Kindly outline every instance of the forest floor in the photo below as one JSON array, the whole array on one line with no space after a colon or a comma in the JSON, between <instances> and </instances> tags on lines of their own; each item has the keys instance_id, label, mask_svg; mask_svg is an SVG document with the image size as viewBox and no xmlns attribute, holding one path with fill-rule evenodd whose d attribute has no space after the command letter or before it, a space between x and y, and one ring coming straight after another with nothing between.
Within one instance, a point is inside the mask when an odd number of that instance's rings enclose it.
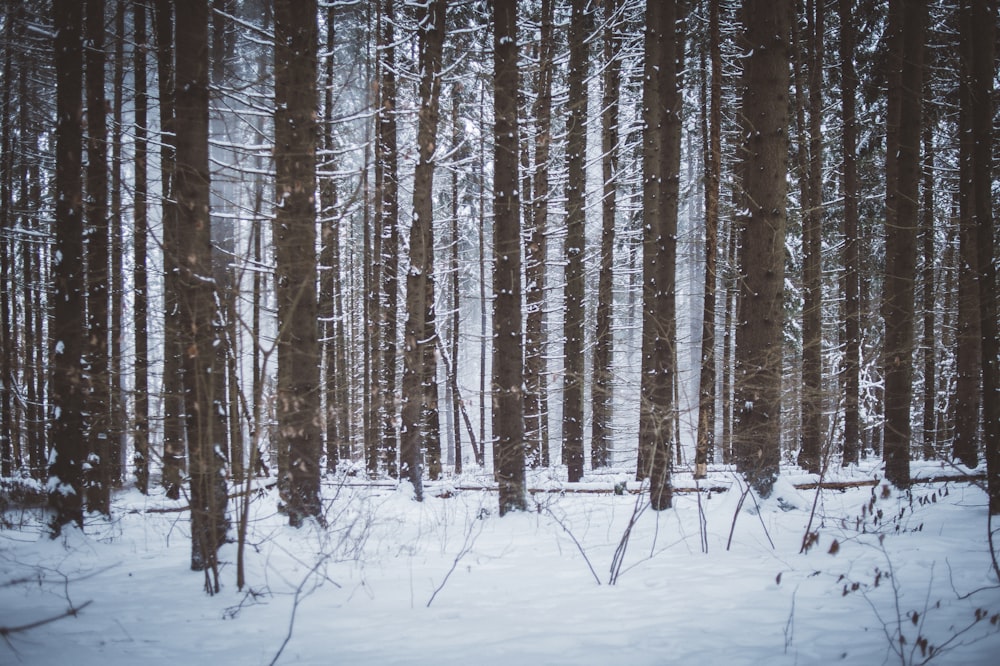
<instances>
[{"instance_id":1,"label":"forest floor","mask_svg":"<svg viewBox=\"0 0 1000 666\"><path fill-rule=\"evenodd\" d=\"M0 537L0 664L361 664L509 665L514 664L832 664L996 664L1000 658L1000 592L988 542L986 495L977 482L951 480L917 484L906 494L880 484L814 491L794 487L817 479L788 471L767 501L743 494L740 477L719 468L701 486L731 488L727 491L677 493L673 509L655 514L624 472L591 477L578 487L596 492L560 492L562 484L551 472L532 476L531 511L498 517L496 495L474 474L430 486L424 503L414 502L411 487L368 486L349 476L325 481L326 527L287 528L273 487L254 494L246 556L247 587L236 589L236 543L222 547L221 591L212 597L203 591L203 574L190 571L189 514L157 492L148 497L128 489L116 494L112 519L88 514L83 532L72 528L52 540L41 508L7 508ZM915 477L958 473L935 464L913 464ZM833 480L876 481L877 469L861 469ZM808 551L800 553L807 530L814 535Z\"/></svg>"}]
</instances>

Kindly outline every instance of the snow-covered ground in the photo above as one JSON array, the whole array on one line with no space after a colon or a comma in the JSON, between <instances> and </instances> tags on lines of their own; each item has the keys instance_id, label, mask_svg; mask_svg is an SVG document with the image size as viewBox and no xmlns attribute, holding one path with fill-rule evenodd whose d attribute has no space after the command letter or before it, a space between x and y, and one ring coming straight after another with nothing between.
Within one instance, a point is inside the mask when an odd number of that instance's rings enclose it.
<instances>
[{"instance_id":1,"label":"snow-covered ground","mask_svg":"<svg viewBox=\"0 0 1000 666\"><path fill-rule=\"evenodd\" d=\"M7 511L12 527L0 528L0 627L16 627L58 616L71 607L82 608L76 615L5 636L0 645L0 664L271 664L379 664L490 665L569 664L880 664L885 663L1000 664L1000 593L988 548L986 496L974 483L915 484L910 496L879 486L820 491L812 525L819 539L805 555L799 552L816 497L815 490L795 490L800 477L784 476L768 501L741 498L739 478L718 469L705 485L731 485L729 492L677 494L673 509L658 514L643 508L644 494L558 491L559 482L536 477L531 512L498 517L494 492L466 489L484 481L473 477L429 487L426 502L416 503L409 487L362 487L326 482L328 529L286 527L272 489L254 499L247 553L247 588L236 589L236 544L226 544L221 553L223 590L213 597L203 593L203 574L189 571L188 514L148 511L173 506L161 495L117 494L112 520L89 516L83 534L73 528L53 541L38 510ZM591 478L583 489L600 491L628 478L622 474ZM633 520L615 585L609 584L617 550Z\"/></svg>"}]
</instances>

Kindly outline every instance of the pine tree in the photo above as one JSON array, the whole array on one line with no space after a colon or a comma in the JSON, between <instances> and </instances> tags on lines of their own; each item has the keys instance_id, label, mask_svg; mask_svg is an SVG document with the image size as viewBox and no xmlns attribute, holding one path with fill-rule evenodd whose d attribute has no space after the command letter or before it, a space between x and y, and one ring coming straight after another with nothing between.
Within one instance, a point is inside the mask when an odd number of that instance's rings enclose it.
<instances>
[{"instance_id":1,"label":"pine tree","mask_svg":"<svg viewBox=\"0 0 1000 666\"><path fill-rule=\"evenodd\" d=\"M521 288L521 259L518 185L517 58L517 0L495 0L493 7L494 33L494 134L495 156L494 161L493 366L492 388L493 402L494 465L499 484L499 509L502 516L509 511L526 509L522 345Z\"/></svg>"},{"instance_id":2,"label":"pine tree","mask_svg":"<svg viewBox=\"0 0 1000 666\"><path fill-rule=\"evenodd\" d=\"M746 27L742 40L744 60L742 113L744 142L741 148L742 207L739 280L740 286L736 333L735 417L733 445L737 466L760 496L769 496L779 470L781 421L782 349L787 173L788 168L789 76L788 36L790 32L791 3L787 0L764 4L746 1L743 5Z\"/></svg>"},{"instance_id":3,"label":"pine tree","mask_svg":"<svg viewBox=\"0 0 1000 666\"><path fill-rule=\"evenodd\" d=\"M291 525L300 526L306 517L319 517L322 509L319 498L321 439L320 433L319 360L316 278L316 203L317 93L316 89L318 32L315 0L278 0L275 5L275 162L278 205L273 230L276 253L276 276L278 303L278 392L276 404L280 447L286 451L288 465L278 472L287 479L287 511Z\"/></svg>"},{"instance_id":4,"label":"pine tree","mask_svg":"<svg viewBox=\"0 0 1000 666\"><path fill-rule=\"evenodd\" d=\"M82 101L83 58L81 31L83 22L82 5L78 0L54 0L53 21L55 30L56 108L55 241L53 267L52 373L50 400L53 412L50 434L54 450L49 467L50 504L55 511L51 526L57 534L70 521L83 526L83 485L82 470L85 453L84 408L85 390L82 365L84 318L83 241L82 125L83 115Z\"/></svg>"}]
</instances>

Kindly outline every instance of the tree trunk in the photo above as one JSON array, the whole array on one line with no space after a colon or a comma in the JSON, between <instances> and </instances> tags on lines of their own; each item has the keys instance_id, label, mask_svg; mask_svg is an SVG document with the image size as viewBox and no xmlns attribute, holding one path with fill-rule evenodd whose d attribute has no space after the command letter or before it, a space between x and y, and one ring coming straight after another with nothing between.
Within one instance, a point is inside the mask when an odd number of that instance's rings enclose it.
<instances>
[{"instance_id":1,"label":"tree trunk","mask_svg":"<svg viewBox=\"0 0 1000 666\"><path fill-rule=\"evenodd\" d=\"M681 96L678 85L678 5L672 1L647 6L645 45L646 59L643 93L643 206L644 228L643 251L643 308L638 478L650 478L651 505L656 510L669 509L673 501L670 480L671 454L674 444L674 400L676 327L675 282L677 221L679 189Z\"/></svg>"},{"instance_id":2,"label":"tree trunk","mask_svg":"<svg viewBox=\"0 0 1000 666\"><path fill-rule=\"evenodd\" d=\"M82 188L81 170L82 154L82 51L81 28L83 23L82 6L78 0L54 0L53 15L55 32L56 110L55 239L53 269L53 316L50 333L53 344L50 395L53 416L50 428L51 438L55 451L49 467L50 506L56 511L51 525L57 534L66 523L74 522L83 528L83 496L82 471L85 455L84 405L85 395L81 362L85 325L84 310Z\"/></svg>"},{"instance_id":3,"label":"tree trunk","mask_svg":"<svg viewBox=\"0 0 1000 666\"><path fill-rule=\"evenodd\" d=\"M109 435L110 439L110 481L113 486L119 487L124 477L126 440L126 417L123 388L124 298L124 281L123 174L122 140L123 136L123 107L125 66L124 57L126 7L124 0L117 0L115 12L115 45L113 87L112 171L110 222L111 261L110 265L111 277L110 362L110 401L108 409L110 417Z\"/></svg>"},{"instance_id":4,"label":"tree trunk","mask_svg":"<svg viewBox=\"0 0 1000 666\"><path fill-rule=\"evenodd\" d=\"M923 366L923 395L922 446L924 460L936 458L936 367L935 288L935 254L934 175L935 154L930 123L926 123L923 132L924 155L923 160L922 223L921 228L923 265L921 275L921 300L923 311L923 337L921 347Z\"/></svg>"},{"instance_id":5,"label":"tree trunk","mask_svg":"<svg viewBox=\"0 0 1000 666\"><path fill-rule=\"evenodd\" d=\"M109 233L107 202L108 173L105 83L104 22L104 0L86 0L85 52L86 69L87 129L86 207L87 231L85 235L87 275L87 348L83 370L90 384L87 397L88 425L88 464L85 468L85 481L88 509L110 515L110 454L108 333L109 297L108 291Z\"/></svg>"},{"instance_id":6,"label":"tree trunk","mask_svg":"<svg viewBox=\"0 0 1000 666\"><path fill-rule=\"evenodd\" d=\"M591 461L593 469L606 467L611 463L613 406L612 367L614 349L613 320L613 292L616 203L618 168L619 91L621 66L619 54L621 46L619 11L621 7L621 0L613 0L605 4L603 39L604 72L602 78L603 95L601 115L602 153L602 226L593 367Z\"/></svg>"},{"instance_id":7,"label":"tree trunk","mask_svg":"<svg viewBox=\"0 0 1000 666\"><path fill-rule=\"evenodd\" d=\"M399 403L397 392L398 270L399 234L398 201L398 162L396 114L397 96L394 25L395 15L393 0L387 0L382 20L379 67L379 82L380 108L378 116L376 146L376 208L379 230L375 240L377 268L375 290L381 288L381 299L379 309L379 329L376 333L381 345L381 359L377 361L380 389L378 408L382 415L382 432L380 445L380 457L390 477L398 477L397 457L398 453L397 410Z\"/></svg>"},{"instance_id":8,"label":"tree trunk","mask_svg":"<svg viewBox=\"0 0 1000 666\"><path fill-rule=\"evenodd\" d=\"M133 462L137 488L144 494L148 493L150 471L148 397L148 336L147 321L148 303L147 252L147 198L148 194L147 163L148 148L147 119L148 104L146 70L147 64L147 48L146 5L138 1L133 6L134 46L135 128L134 177L133 318L135 355L134 366L134 395Z\"/></svg>"},{"instance_id":9,"label":"tree trunk","mask_svg":"<svg viewBox=\"0 0 1000 666\"><path fill-rule=\"evenodd\" d=\"M428 426L426 419L432 409L436 414L436 399L431 406L427 389L435 357L436 333L433 328L434 281L433 276L433 195L434 157L439 117L440 81L446 2L442 0L431 0L418 14L419 90L420 104L417 135L418 155L413 187L413 215L409 243L410 266L407 275L407 319L404 331L404 368L402 392L401 465L400 476L411 481L417 499L422 501L422 429ZM436 452L427 450L432 479L440 475L440 439ZM428 357L432 362L428 368Z\"/></svg>"},{"instance_id":10,"label":"tree trunk","mask_svg":"<svg viewBox=\"0 0 1000 666\"><path fill-rule=\"evenodd\" d=\"M716 322L716 296L719 225L719 200L721 173L721 41L719 0L709 0L709 47L710 72L703 72L702 76L711 80L706 84L709 89L708 100L703 99L703 136L705 141L704 158L706 176L705 193L705 263L699 389L699 408L695 463L695 478L706 478L707 466L714 456L716 419Z\"/></svg>"},{"instance_id":11,"label":"tree trunk","mask_svg":"<svg viewBox=\"0 0 1000 666\"><path fill-rule=\"evenodd\" d=\"M288 478L287 512L291 526L300 526L307 517L319 517L322 509L319 496L320 474L320 443L319 358L316 293L316 171L317 109L316 88L318 33L315 0L278 0L275 5L275 163L278 206L273 231L276 254L276 274L278 309L278 391L276 403L279 446L287 451L289 465L278 472Z\"/></svg>"},{"instance_id":12,"label":"tree trunk","mask_svg":"<svg viewBox=\"0 0 1000 666\"><path fill-rule=\"evenodd\" d=\"M812 473L819 473L821 468L823 427L822 320L822 215L823 195L822 156L823 77L825 9L824 0L808 0L806 8L809 31L809 89L808 172L801 175L808 180L808 197L803 203L803 283L804 291L802 347L803 365L802 438L798 461L799 466Z\"/></svg>"},{"instance_id":13,"label":"tree trunk","mask_svg":"<svg viewBox=\"0 0 1000 666\"><path fill-rule=\"evenodd\" d=\"M518 172L517 74L518 58L516 12L516 0L496 0L493 4L494 34L494 101L495 121L494 132L495 154L494 164L493 359L492 369L494 463L499 485L499 510L501 515L511 511L526 509L522 346L520 226L519 221Z\"/></svg>"},{"instance_id":14,"label":"tree trunk","mask_svg":"<svg viewBox=\"0 0 1000 666\"><path fill-rule=\"evenodd\" d=\"M860 388L860 268L858 214L857 142L856 99L858 80L854 64L855 56L853 14L854 0L839 0L840 34L840 59L842 68L841 101L843 124L842 134L844 211L843 216L844 241L842 290L844 294L844 335L845 345L843 366L844 380L844 446L842 464L846 466L859 461L860 445L860 417L859 410Z\"/></svg>"},{"instance_id":15,"label":"tree trunk","mask_svg":"<svg viewBox=\"0 0 1000 666\"><path fill-rule=\"evenodd\" d=\"M782 339L788 145L787 132L789 116L788 37L792 13L790 1L783 0L764 5L744 1L746 31L743 39L744 65L743 119L745 139L742 148L742 241L740 245L740 288L736 334L735 418L733 444L737 466L757 493L763 497L769 496L779 471L781 421Z\"/></svg>"},{"instance_id":16,"label":"tree trunk","mask_svg":"<svg viewBox=\"0 0 1000 666\"><path fill-rule=\"evenodd\" d=\"M535 130L533 191L531 195L531 227L526 230L525 257L526 303L524 377L525 442L527 461L534 466L549 466L549 454L547 440L546 339L544 302L546 283L547 228L549 189L549 169L551 134L553 60L555 44L553 37L553 0L542 0L540 8L541 16L538 56L539 60L536 78L533 111Z\"/></svg>"},{"instance_id":17,"label":"tree trunk","mask_svg":"<svg viewBox=\"0 0 1000 666\"><path fill-rule=\"evenodd\" d=\"M181 381L181 355L178 293L178 247L177 208L174 201L175 175L174 46L172 3L167 0L157 0L154 15L158 60L159 111L161 135L160 139L161 207L163 232L164 290L163 433L163 465L162 482L170 499L180 498L180 489L185 470L184 408Z\"/></svg>"},{"instance_id":18,"label":"tree trunk","mask_svg":"<svg viewBox=\"0 0 1000 666\"><path fill-rule=\"evenodd\" d=\"M997 265L993 224L992 175L993 132L994 52L996 48L997 14L995 1L983 0L972 4L970 21L972 50L977 55L972 61L972 71L970 97L972 108L972 131L975 138L973 164L975 182L973 208L977 224L982 357L983 413L983 438L985 446L990 515L1000 515L1000 399L1000 346L997 328Z\"/></svg>"},{"instance_id":19,"label":"tree trunk","mask_svg":"<svg viewBox=\"0 0 1000 666\"><path fill-rule=\"evenodd\" d=\"M214 285L205 277L211 275L212 266L209 209L210 186L208 141L209 93L208 1L202 0L191 4L177 13L176 86L176 193L179 237L178 258L179 316L183 350L183 381L190 460L190 500L192 519L192 570L206 570L206 589L211 592L218 591L218 548L225 542L227 493L224 474L225 420L216 403L213 370L217 337Z\"/></svg>"},{"instance_id":20,"label":"tree trunk","mask_svg":"<svg viewBox=\"0 0 1000 666\"><path fill-rule=\"evenodd\" d=\"M885 426L883 447L887 479L898 487L908 487L910 482L909 465L911 434L910 408L913 395L912 386L914 302L914 283L916 271L916 231L919 226L918 210L921 122L920 108L923 71L923 41L928 7L924 0L903 2L892 0L890 4L890 23L897 19L901 32L890 48L890 70L899 73L890 77L888 122L898 118L898 152L895 181L887 181L889 215L886 231L886 272L882 307L885 326L884 370L885 392Z\"/></svg>"},{"instance_id":21,"label":"tree trunk","mask_svg":"<svg viewBox=\"0 0 1000 666\"><path fill-rule=\"evenodd\" d=\"M972 469L978 465L978 451L980 410L985 393L981 393L981 331L978 250L978 231L974 208L976 186L974 156L976 138L973 133L971 77L975 61L982 56L975 52L968 36L961 50L961 70L959 88L959 242L960 267L958 274L958 311L956 341L956 376L954 422L955 428L952 449L953 457ZM960 21L966 33L971 34L971 10L961 11Z\"/></svg>"},{"instance_id":22,"label":"tree trunk","mask_svg":"<svg viewBox=\"0 0 1000 666\"><path fill-rule=\"evenodd\" d=\"M569 31L568 111L567 146L568 172L565 252L563 409L562 414L563 458L568 468L568 479L570 483L582 480L584 464L584 412L583 405L584 383L584 272L586 184L585 163L586 159L587 93L585 82L587 77L587 48L585 40L590 21L586 0L573 0Z\"/></svg>"}]
</instances>

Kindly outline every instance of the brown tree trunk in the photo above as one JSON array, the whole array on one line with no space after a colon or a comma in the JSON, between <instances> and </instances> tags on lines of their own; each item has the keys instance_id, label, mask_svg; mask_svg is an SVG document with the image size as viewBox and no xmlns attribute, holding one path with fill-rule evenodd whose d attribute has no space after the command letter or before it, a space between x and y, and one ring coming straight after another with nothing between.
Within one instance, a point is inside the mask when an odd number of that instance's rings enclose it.
<instances>
[{"instance_id":1,"label":"brown tree trunk","mask_svg":"<svg viewBox=\"0 0 1000 666\"><path fill-rule=\"evenodd\" d=\"M85 457L84 403L85 397L81 359L84 349L81 331L85 330L84 310L82 188L81 170L82 154L82 51L81 28L83 24L82 5L78 0L54 0L53 12L55 36L56 107L55 238L54 246L51 339L53 344L50 395L53 416L50 428L50 438L55 450L49 469L50 504L55 512L51 525L57 534L66 523L75 522L81 529L83 525L83 505L82 468Z\"/></svg>"},{"instance_id":2,"label":"brown tree trunk","mask_svg":"<svg viewBox=\"0 0 1000 666\"><path fill-rule=\"evenodd\" d=\"M603 37L603 60L601 125L602 171L603 182L601 211L602 221L593 368L592 405L591 466L596 469L608 466L611 462L613 405L613 380L612 365L614 349L613 320L613 296L614 256L618 158L619 93L621 65L619 54L621 48L620 21L617 15L621 7L620 0L605 2Z\"/></svg>"},{"instance_id":3,"label":"brown tree trunk","mask_svg":"<svg viewBox=\"0 0 1000 666\"><path fill-rule=\"evenodd\" d=\"M975 138L973 157L975 183L973 208L977 224L982 357L982 382L984 399L983 406L983 438L985 446L990 515L1000 515L1000 397L1000 344L997 327L997 263L993 222L992 178L993 146L993 109L992 96L994 91L997 9L995 0L981 0L972 4L970 20L972 51L977 56L972 62L970 99L972 106L972 131Z\"/></svg>"},{"instance_id":4,"label":"brown tree trunk","mask_svg":"<svg viewBox=\"0 0 1000 666\"><path fill-rule=\"evenodd\" d=\"M177 225L178 212L175 202L175 170L174 65L174 39L172 3L167 0L156 0L154 19L157 43L160 131L161 210L163 230L164 292L163 439L163 465L162 482L169 498L178 499L185 469L184 406L181 382L181 358L179 313L178 258L179 231Z\"/></svg>"},{"instance_id":5,"label":"brown tree trunk","mask_svg":"<svg viewBox=\"0 0 1000 666\"><path fill-rule=\"evenodd\" d=\"M179 319L183 353L183 383L190 458L190 492L192 548L191 569L206 571L206 590L218 592L218 548L225 542L227 495L224 467L226 422L216 403L213 370L217 337L214 285L204 277L212 274L211 248L209 150L209 90L208 1L201 0L190 4L177 13L176 74L176 193L178 220L178 289Z\"/></svg>"},{"instance_id":6,"label":"brown tree trunk","mask_svg":"<svg viewBox=\"0 0 1000 666\"><path fill-rule=\"evenodd\" d=\"M920 110L923 72L923 42L927 13L926 0L906 1L890 0L890 25L895 19L901 34L890 46L890 72L899 72L890 76L888 119L890 123L898 118L898 142L896 180L887 180L888 208L892 211L887 215L885 284L883 293L882 312L885 326L884 369L885 393L885 426L883 448L887 479L898 487L908 487L910 482L909 466L911 435L910 407L913 395L912 387L914 300L914 286L916 258L916 231L919 226L918 201L921 114Z\"/></svg>"},{"instance_id":7,"label":"brown tree trunk","mask_svg":"<svg viewBox=\"0 0 1000 666\"><path fill-rule=\"evenodd\" d=\"M680 156L680 122L681 98L678 86L677 38L678 3L671 1L647 6L645 45L646 59L643 93L643 116L645 131L643 139L643 308L638 478L650 478L651 505L656 510L668 509L672 503L670 480L671 453L675 444L673 431L676 327L675 312L675 275Z\"/></svg>"},{"instance_id":8,"label":"brown tree trunk","mask_svg":"<svg viewBox=\"0 0 1000 666\"><path fill-rule=\"evenodd\" d=\"M433 267L433 195L434 157L439 117L440 81L446 2L442 0L431 0L418 14L419 35L418 40L420 83L419 88L420 104L417 139L418 155L413 188L413 221L411 227L409 247L410 264L407 276L407 319L404 331L404 368L402 392L401 465L400 476L411 481L417 500L422 500L422 428L428 427L427 418L432 409L436 415L436 402L429 404L428 385L434 366L436 339L433 316L434 290ZM438 437L438 447L427 451L432 480L440 475L440 441Z\"/></svg>"},{"instance_id":9,"label":"brown tree trunk","mask_svg":"<svg viewBox=\"0 0 1000 666\"><path fill-rule=\"evenodd\" d=\"M808 180L808 197L803 203L803 283L805 294L803 309L803 367L802 436L798 464L811 473L820 473L822 450L824 393L822 367L822 273L821 269L823 193L822 162L823 70L824 51L825 3L821 0L808 0L806 6L809 42L809 90L808 173L801 174Z\"/></svg>"},{"instance_id":10,"label":"brown tree trunk","mask_svg":"<svg viewBox=\"0 0 1000 666\"><path fill-rule=\"evenodd\" d=\"M544 294L546 283L546 265L549 186L548 164L550 159L553 61L555 43L553 39L553 0L542 0L540 8L541 16L538 56L539 60L533 108L535 127L533 190L531 194L531 227L526 230L525 257L526 302L524 375L525 379L524 407L525 411L525 438L526 454L529 464L548 467L549 463L547 418L546 360L545 355L546 340Z\"/></svg>"},{"instance_id":11,"label":"brown tree trunk","mask_svg":"<svg viewBox=\"0 0 1000 666\"><path fill-rule=\"evenodd\" d=\"M493 278L494 297L492 386L493 404L494 465L499 484L499 508L501 516L509 511L526 509L522 346L521 283L521 260L518 185L518 154L519 138L517 118L517 4L515 0L496 0L493 4L494 34L494 104L495 118Z\"/></svg>"},{"instance_id":12,"label":"brown tree trunk","mask_svg":"<svg viewBox=\"0 0 1000 666\"><path fill-rule=\"evenodd\" d=\"M981 393L981 332L977 222L974 210L976 187L974 156L976 138L973 133L971 77L975 63L981 56L973 51L971 37L971 11L966 7L960 14L961 27L966 37L961 49L961 71L959 85L959 231L958 311L956 341L956 377L954 413L955 428L952 449L953 457L972 469L978 465L978 453L980 410L985 393Z\"/></svg>"},{"instance_id":13,"label":"brown tree trunk","mask_svg":"<svg viewBox=\"0 0 1000 666\"><path fill-rule=\"evenodd\" d=\"M936 457L935 445L936 441L936 366L935 289L935 254L934 175L934 157L933 136L930 123L926 123L923 129L923 141L924 151L923 162L922 223L921 227L923 267L921 273L921 300L923 311L923 335L921 347L923 366L923 392L922 447L924 460L929 460Z\"/></svg>"},{"instance_id":14,"label":"brown tree trunk","mask_svg":"<svg viewBox=\"0 0 1000 666\"><path fill-rule=\"evenodd\" d=\"M858 462L860 450L860 417L859 410L860 388L860 259L859 254L856 99L858 80L854 64L855 57L853 15L854 0L839 0L840 34L840 60L842 69L841 102L843 121L842 131L844 211L843 217L844 241L843 255L844 273L842 284L844 296L844 334L845 346L843 366L844 380L844 435L843 466Z\"/></svg>"},{"instance_id":15,"label":"brown tree trunk","mask_svg":"<svg viewBox=\"0 0 1000 666\"><path fill-rule=\"evenodd\" d=\"M86 69L87 135L86 202L87 231L85 235L87 275L87 347L84 370L89 382L87 399L89 471L85 473L86 499L89 510L110 514L110 481L111 471L110 448L108 352L109 278L109 230L107 205L108 173L105 83L104 22L104 0L86 0L85 53Z\"/></svg>"},{"instance_id":16,"label":"brown tree trunk","mask_svg":"<svg viewBox=\"0 0 1000 666\"><path fill-rule=\"evenodd\" d=\"M135 355L134 366L134 395L133 462L137 488L145 495L148 491L150 470L148 396L148 281L146 269L147 255L147 198L148 194L147 163L148 148L147 119L148 104L146 70L147 64L147 44L146 7L143 2L133 4L134 48L133 70L135 93L134 201L133 290L133 318Z\"/></svg>"},{"instance_id":17,"label":"brown tree trunk","mask_svg":"<svg viewBox=\"0 0 1000 666\"><path fill-rule=\"evenodd\" d=\"M744 69L743 117L745 138L742 148L743 213L740 252L740 289L736 333L735 422L733 436L734 452L738 468L761 497L769 496L779 471L781 420L782 341L788 143L787 134L789 115L788 36L790 32L791 2L783 0L767 4L744 2L746 29L743 39Z\"/></svg>"},{"instance_id":18,"label":"brown tree trunk","mask_svg":"<svg viewBox=\"0 0 1000 666\"><path fill-rule=\"evenodd\" d=\"M703 111L704 160L706 173L705 192L705 265L699 387L699 409L695 461L695 478L706 478L708 464L714 457L716 418L716 334L716 297L719 226L719 199L721 175L721 40L719 0L709 0L709 51L710 71L703 71L703 86L708 88L707 100L703 100Z\"/></svg>"},{"instance_id":19,"label":"brown tree trunk","mask_svg":"<svg viewBox=\"0 0 1000 666\"><path fill-rule=\"evenodd\" d=\"M287 451L288 465L278 472L288 478L286 509L291 526L300 526L307 517L320 517L320 445L319 356L316 293L316 185L317 97L316 88L318 33L315 0L278 0L275 5L275 163L278 206L273 229L275 247L278 312L278 374L276 406L279 446Z\"/></svg>"},{"instance_id":20,"label":"brown tree trunk","mask_svg":"<svg viewBox=\"0 0 1000 666\"><path fill-rule=\"evenodd\" d=\"M570 483L582 480L584 463L584 412L583 405L584 383L584 262L586 186L586 144L587 94L585 83L587 76L587 47L584 41L590 20L586 0L573 0L569 31L568 109L567 148L568 169L565 256L563 410L562 419L563 459L568 468L568 479Z\"/></svg>"}]
</instances>

